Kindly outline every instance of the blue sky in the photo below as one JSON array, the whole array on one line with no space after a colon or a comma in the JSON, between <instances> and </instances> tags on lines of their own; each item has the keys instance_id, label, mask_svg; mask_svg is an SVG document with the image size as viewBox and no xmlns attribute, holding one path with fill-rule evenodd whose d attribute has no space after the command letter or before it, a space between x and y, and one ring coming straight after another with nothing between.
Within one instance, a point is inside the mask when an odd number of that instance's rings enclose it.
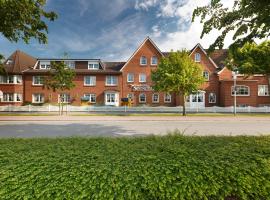
<instances>
[{"instance_id":1,"label":"blue sky","mask_svg":"<svg viewBox=\"0 0 270 200\"><path fill-rule=\"evenodd\" d=\"M197 21L192 24L190 22L193 9L197 6L204 5L208 1L194 0L48 0L46 10L52 10L58 13L59 17L55 22L48 23L49 29L48 39L49 43L46 45L41 45L33 40L27 45L22 42L16 43L11 43L0 35L0 52L6 56L8 56L17 49L24 51L33 56L43 58L47 58L62 57L64 52L67 52L71 58L100 58L104 60L114 60L124 61L128 59L142 41L149 35L163 51L167 51L185 48L191 48L199 42L206 48L213 39L210 35L200 41L201 24Z\"/></svg>"}]
</instances>

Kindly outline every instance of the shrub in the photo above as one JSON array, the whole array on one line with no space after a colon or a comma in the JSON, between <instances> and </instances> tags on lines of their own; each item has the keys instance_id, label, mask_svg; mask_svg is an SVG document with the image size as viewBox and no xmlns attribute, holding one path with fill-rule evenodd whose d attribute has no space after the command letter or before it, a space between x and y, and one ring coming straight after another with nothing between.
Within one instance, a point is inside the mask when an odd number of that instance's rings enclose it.
<instances>
[{"instance_id":1,"label":"shrub","mask_svg":"<svg viewBox=\"0 0 270 200\"><path fill-rule=\"evenodd\" d=\"M155 136L132 138L69 138L47 139L0 139L0 197L4 199L17 199L21 198L30 199L138 199L193 199L197 200L204 199L270 199L270 137L187 137L179 135L171 135L162 137Z\"/></svg>"}]
</instances>

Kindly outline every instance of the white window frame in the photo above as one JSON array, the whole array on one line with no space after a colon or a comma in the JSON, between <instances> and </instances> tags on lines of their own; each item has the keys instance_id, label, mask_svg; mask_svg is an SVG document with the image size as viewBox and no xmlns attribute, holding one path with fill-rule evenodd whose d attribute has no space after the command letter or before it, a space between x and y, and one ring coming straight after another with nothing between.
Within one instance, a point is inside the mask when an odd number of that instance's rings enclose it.
<instances>
[{"instance_id":1,"label":"white window frame","mask_svg":"<svg viewBox=\"0 0 270 200\"><path fill-rule=\"evenodd\" d=\"M106 86L117 86L118 84L118 77L116 76L115 76L110 75L106 76L106 84L105 82ZM115 78L115 82L114 84L112 80L113 80L114 77Z\"/></svg>"},{"instance_id":2,"label":"white window frame","mask_svg":"<svg viewBox=\"0 0 270 200\"><path fill-rule=\"evenodd\" d=\"M39 69L40 69L44 70L52 68L51 67L51 62L49 61L40 61L39 65Z\"/></svg>"},{"instance_id":3,"label":"white window frame","mask_svg":"<svg viewBox=\"0 0 270 200\"><path fill-rule=\"evenodd\" d=\"M267 85L258 85L258 96L269 96L269 86ZM264 89L262 91L263 93L262 95L260 92L260 87Z\"/></svg>"},{"instance_id":4,"label":"white window frame","mask_svg":"<svg viewBox=\"0 0 270 200\"><path fill-rule=\"evenodd\" d=\"M71 60L68 60L64 61L64 63L67 67L71 69L75 69L75 61Z\"/></svg>"},{"instance_id":5,"label":"white window frame","mask_svg":"<svg viewBox=\"0 0 270 200\"><path fill-rule=\"evenodd\" d=\"M96 94L92 93L87 93L83 95L85 96L83 97L89 97L89 102L92 103L96 103ZM92 101L92 97L94 97L94 101Z\"/></svg>"},{"instance_id":6,"label":"white window frame","mask_svg":"<svg viewBox=\"0 0 270 200\"><path fill-rule=\"evenodd\" d=\"M32 94L32 103L44 103L45 102L44 98L44 94L42 93L34 93L36 94ZM37 95L39 100L37 101L36 102L36 97Z\"/></svg>"},{"instance_id":7,"label":"white window frame","mask_svg":"<svg viewBox=\"0 0 270 200\"><path fill-rule=\"evenodd\" d=\"M91 70L99 70L100 66L98 62L88 61L88 69Z\"/></svg>"},{"instance_id":8,"label":"white window frame","mask_svg":"<svg viewBox=\"0 0 270 200\"><path fill-rule=\"evenodd\" d=\"M199 53L195 53L195 60L194 58L195 62L201 62L201 54Z\"/></svg>"},{"instance_id":9,"label":"white window frame","mask_svg":"<svg viewBox=\"0 0 270 200\"><path fill-rule=\"evenodd\" d=\"M60 103L60 96L63 95L64 95L64 101L61 103L70 103L71 102L71 98L70 94L66 93L61 93L63 94L58 94L58 103ZM66 100L69 99L68 101ZM69 98L68 99L68 97L69 97Z\"/></svg>"},{"instance_id":10,"label":"white window frame","mask_svg":"<svg viewBox=\"0 0 270 200\"><path fill-rule=\"evenodd\" d=\"M32 85L36 86L40 86L45 85L43 84L45 83L40 83L42 81L40 81L41 80L43 79L43 82L44 82L44 77L42 76L33 76L32 79ZM35 83L35 78L38 78L39 80L39 82L39 83L37 83Z\"/></svg>"},{"instance_id":11,"label":"white window frame","mask_svg":"<svg viewBox=\"0 0 270 200\"><path fill-rule=\"evenodd\" d=\"M84 76L84 86L96 86L96 76ZM87 78L90 78L90 83L89 84L86 82ZM92 79L94 80L91 80Z\"/></svg>"},{"instance_id":12,"label":"white window frame","mask_svg":"<svg viewBox=\"0 0 270 200\"><path fill-rule=\"evenodd\" d=\"M140 65L145 65L143 66L147 65L147 57L145 56L141 56L140 59ZM141 61L145 61L145 63L143 62Z\"/></svg>"},{"instance_id":13,"label":"white window frame","mask_svg":"<svg viewBox=\"0 0 270 200\"><path fill-rule=\"evenodd\" d=\"M208 98L208 102L211 103L216 103L216 94L214 92L210 92L212 93L209 93ZM212 94L214 98L214 101L210 101L211 98L210 97Z\"/></svg>"},{"instance_id":14,"label":"white window frame","mask_svg":"<svg viewBox=\"0 0 270 200\"><path fill-rule=\"evenodd\" d=\"M203 76L206 81L209 81L210 77L210 75L209 71L205 70L203 72ZM207 77L205 77L205 73L207 73Z\"/></svg>"},{"instance_id":15,"label":"white window frame","mask_svg":"<svg viewBox=\"0 0 270 200\"><path fill-rule=\"evenodd\" d=\"M248 89L248 94L236 94L236 96L250 96L250 87L245 85L236 85L237 89L239 87L241 87L239 88L244 87ZM234 86L232 86L231 89L231 96L234 96Z\"/></svg>"},{"instance_id":16,"label":"white window frame","mask_svg":"<svg viewBox=\"0 0 270 200\"><path fill-rule=\"evenodd\" d=\"M22 102L22 94L18 93L3 93L3 97L2 102ZM8 100L10 99L11 96L12 98L12 100ZM20 99L21 100L18 100L18 96ZM6 98L4 97L7 97L7 100L5 100Z\"/></svg>"},{"instance_id":17,"label":"white window frame","mask_svg":"<svg viewBox=\"0 0 270 200\"><path fill-rule=\"evenodd\" d=\"M156 56L152 56L151 59L151 65L157 65L158 63L158 57ZM156 60L156 63L153 63L153 58L157 59Z\"/></svg>"},{"instance_id":18,"label":"white window frame","mask_svg":"<svg viewBox=\"0 0 270 200\"><path fill-rule=\"evenodd\" d=\"M132 83L130 82L134 82L134 73L128 73L127 76L127 82ZM131 80L128 78L132 77L132 80Z\"/></svg>"},{"instance_id":19,"label":"white window frame","mask_svg":"<svg viewBox=\"0 0 270 200\"><path fill-rule=\"evenodd\" d=\"M22 85L22 75L11 75L3 76L5 75L0 75L0 84L7 84L18 85ZM20 80L20 82L17 81Z\"/></svg>"},{"instance_id":20,"label":"white window frame","mask_svg":"<svg viewBox=\"0 0 270 200\"><path fill-rule=\"evenodd\" d=\"M171 94L167 93L165 94L164 95L164 103L171 103L172 98ZM169 97L169 99L166 98Z\"/></svg>"},{"instance_id":21,"label":"white window frame","mask_svg":"<svg viewBox=\"0 0 270 200\"><path fill-rule=\"evenodd\" d=\"M141 93L140 95L139 93L139 103L146 103L147 97L145 93ZM141 96L144 95L145 99L144 101L141 101Z\"/></svg>"},{"instance_id":22,"label":"white window frame","mask_svg":"<svg viewBox=\"0 0 270 200\"><path fill-rule=\"evenodd\" d=\"M148 81L146 80L147 78L145 73L140 73L139 76L139 82L142 83L146 83ZM143 77L145 77L145 80L140 79Z\"/></svg>"},{"instance_id":23,"label":"white window frame","mask_svg":"<svg viewBox=\"0 0 270 200\"><path fill-rule=\"evenodd\" d=\"M159 103L159 94L158 93L154 93L152 96L152 103ZM157 95L157 100L155 102L155 97L154 99L155 95Z\"/></svg>"}]
</instances>

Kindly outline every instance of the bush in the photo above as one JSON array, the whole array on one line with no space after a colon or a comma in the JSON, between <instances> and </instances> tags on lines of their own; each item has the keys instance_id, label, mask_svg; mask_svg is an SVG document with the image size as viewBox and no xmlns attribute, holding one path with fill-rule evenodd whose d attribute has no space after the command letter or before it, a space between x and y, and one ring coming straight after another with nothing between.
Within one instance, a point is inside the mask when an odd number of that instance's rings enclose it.
<instances>
[{"instance_id":1,"label":"bush","mask_svg":"<svg viewBox=\"0 0 270 200\"><path fill-rule=\"evenodd\" d=\"M132 138L69 138L47 139L0 139L0 197L4 199L87 199L192 199L198 200L203 199L270 199L270 137L187 137L179 135L171 135L162 137L155 136Z\"/></svg>"}]
</instances>

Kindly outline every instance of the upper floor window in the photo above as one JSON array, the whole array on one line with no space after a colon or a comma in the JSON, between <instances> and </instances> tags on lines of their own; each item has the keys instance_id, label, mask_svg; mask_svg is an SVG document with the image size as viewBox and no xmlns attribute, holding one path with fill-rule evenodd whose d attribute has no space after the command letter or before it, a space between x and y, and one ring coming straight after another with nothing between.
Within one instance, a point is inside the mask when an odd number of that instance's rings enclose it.
<instances>
[{"instance_id":1,"label":"upper floor window","mask_svg":"<svg viewBox=\"0 0 270 200\"><path fill-rule=\"evenodd\" d=\"M250 94L250 90L248 86L242 85L237 85L234 89L234 86L232 86L231 90L231 94L234 95L236 91L236 95L239 96L249 96Z\"/></svg>"},{"instance_id":2,"label":"upper floor window","mask_svg":"<svg viewBox=\"0 0 270 200\"><path fill-rule=\"evenodd\" d=\"M195 62L201 62L201 54L199 53L195 53Z\"/></svg>"},{"instance_id":3,"label":"upper floor window","mask_svg":"<svg viewBox=\"0 0 270 200\"><path fill-rule=\"evenodd\" d=\"M203 71L203 76L207 82L208 80L209 82L209 72L207 71Z\"/></svg>"},{"instance_id":4,"label":"upper floor window","mask_svg":"<svg viewBox=\"0 0 270 200\"><path fill-rule=\"evenodd\" d=\"M139 95L139 102L141 103L145 103L146 101L146 95L143 93Z\"/></svg>"},{"instance_id":5,"label":"upper floor window","mask_svg":"<svg viewBox=\"0 0 270 200\"><path fill-rule=\"evenodd\" d=\"M32 103L44 103L44 94L38 93L34 94L32 96Z\"/></svg>"},{"instance_id":6,"label":"upper floor window","mask_svg":"<svg viewBox=\"0 0 270 200\"><path fill-rule=\"evenodd\" d=\"M171 95L167 93L167 94L164 95L164 102L167 103L171 103Z\"/></svg>"},{"instance_id":7,"label":"upper floor window","mask_svg":"<svg viewBox=\"0 0 270 200\"><path fill-rule=\"evenodd\" d=\"M96 103L96 94L84 94L84 97L88 99L90 103Z\"/></svg>"},{"instance_id":8,"label":"upper floor window","mask_svg":"<svg viewBox=\"0 0 270 200\"><path fill-rule=\"evenodd\" d=\"M84 79L84 85L87 86L95 86L96 84L96 76L85 76Z\"/></svg>"},{"instance_id":9,"label":"upper floor window","mask_svg":"<svg viewBox=\"0 0 270 200\"><path fill-rule=\"evenodd\" d=\"M269 92L268 85L258 85L258 96L269 96Z\"/></svg>"},{"instance_id":10,"label":"upper floor window","mask_svg":"<svg viewBox=\"0 0 270 200\"><path fill-rule=\"evenodd\" d=\"M99 63L97 62L90 62L89 60L88 65L88 69L94 70L98 70L99 68Z\"/></svg>"},{"instance_id":11,"label":"upper floor window","mask_svg":"<svg viewBox=\"0 0 270 200\"><path fill-rule=\"evenodd\" d=\"M43 85L44 81L44 77L40 76L33 76L33 80L32 84L35 85Z\"/></svg>"},{"instance_id":12,"label":"upper floor window","mask_svg":"<svg viewBox=\"0 0 270 200\"><path fill-rule=\"evenodd\" d=\"M65 65L69 68L71 69L75 69L75 61L64 61Z\"/></svg>"},{"instance_id":13,"label":"upper floor window","mask_svg":"<svg viewBox=\"0 0 270 200\"><path fill-rule=\"evenodd\" d=\"M50 69L51 65L50 61L40 61L40 69Z\"/></svg>"},{"instance_id":14,"label":"upper floor window","mask_svg":"<svg viewBox=\"0 0 270 200\"><path fill-rule=\"evenodd\" d=\"M21 84L22 82L22 76L20 75L10 75L8 76L0 76L0 84Z\"/></svg>"},{"instance_id":15,"label":"upper floor window","mask_svg":"<svg viewBox=\"0 0 270 200\"><path fill-rule=\"evenodd\" d=\"M209 103L216 103L216 94L214 93L209 93Z\"/></svg>"},{"instance_id":16,"label":"upper floor window","mask_svg":"<svg viewBox=\"0 0 270 200\"><path fill-rule=\"evenodd\" d=\"M140 64L143 65L147 65L147 58L145 56L141 56L140 60Z\"/></svg>"},{"instance_id":17,"label":"upper floor window","mask_svg":"<svg viewBox=\"0 0 270 200\"><path fill-rule=\"evenodd\" d=\"M118 81L117 80L117 76L106 76L106 85L109 86L116 86Z\"/></svg>"},{"instance_id":18,"label":"upper floor window","mask_svg":"<svg viewBox=\"0 0 270 200\"><path fill-rule=\"evenodd\" d=\"M158 103L159 101L159 94L156 93L152 95L152 102L154 103Z\"/></svg>"},{"instance_id":19,"label":"upper floor window","mask_svg":"<svg viewBox=\"0 0 270 200\"><path fill-rule=\"evenodd\" d=\"M158 60L157 56L152 56L151 61L151 65L157 65L158 64Z\"/></svg>"},{"instance_id":20,"label":"upper floor window","mask_svg":"<svg viewBox=\"0 0 270 200\"><path fill-rule=\"evenodd\" d=\"M14 93L3 93L3 102L21 102L22 100L22 94Z\"/></svg>"},{"instance_id":21,"label":"upper floor window","mask_svg":"<svg viewBox=\"0 0 270 200\"><path fill-rule=\"evenodd\" d=\"M127 82L134 82L134 74L132 73L128 73L127 76Z\"/></svg>"},{"instance_id":22,"label":"upper floor window","mask_svg":"<svg viewBox=\"0 0 270 200\"><path fill-rule=\"evenodd\" d=\"M139 82L142 83L146 82L146 74L142 73L140 73L139 76Z\"/></svg>"}]
</instances>

